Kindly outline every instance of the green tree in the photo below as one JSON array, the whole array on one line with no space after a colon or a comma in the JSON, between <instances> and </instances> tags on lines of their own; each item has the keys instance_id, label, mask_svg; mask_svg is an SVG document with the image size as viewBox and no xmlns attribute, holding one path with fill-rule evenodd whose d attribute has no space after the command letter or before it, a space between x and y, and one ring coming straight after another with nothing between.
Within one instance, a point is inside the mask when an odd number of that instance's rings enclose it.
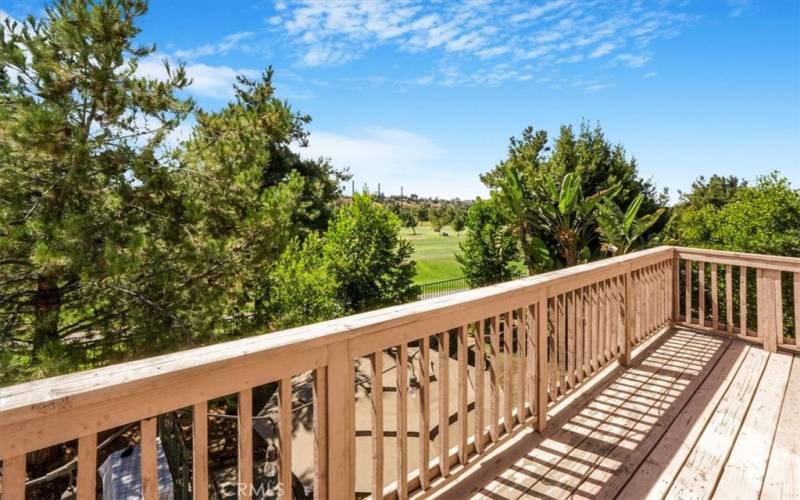
<instances>
[{"instance_id":1,"label":"green tree","mask_svg":"<svg viewBox=\"0 0 800 500\"><path fill-rule=\"evenodd\" d=\"M439 206L434 206L430 211L429 216L429 220L433 230L438 233L442 231L440 230L446 225L445 221L446 215L445 217L444 210Z\"/></svg>"},{"instance_id":2,"label":"green tree","mask_svg":"<svg viewBox=\"0 0 800 500\"><path fill-rule=\"evenodd\" d=\"M134 321L156 330L190 331L168 304L180 301L180 292L153 299L152 292L177 278L152 267L167 257L168 250L181 236L180 203L168 164L162 161L168 135L190 113L194 104L177 96L190 83L182 66L166 68L166 79L158 81L136 75L138 61L155 50L133 44L140 31L135 21L146 12L146 2L135 0L95 2L61 0L46 9L41 20L30 17L22 24L7 19L0 31L0 201L0 327L3 337L30 341L34 354L69 335L102 329L112 334Z\"/></svg>"},{"instance_id":3,"label":"green tree","mask_svg":"<svg viewBox=\"0 0 800 500\"><path fill-rule=\"evenodd\" d=\"M585 201L599 201L594 195L612 195L621 206L629 206L638 195L644 195L638 211L643 215L650 215L667 204L666 193L658 194L651 183L640 178L635 158L628 158L623 147L609 143L599 126L592 128L583 122L577 135L571 126L562 126L558 137L551 145L546 132L527 127L519 138L511 137L507 157L492 170L481 176L483 182L498 199L498 206L519 238L526 265L531 273L578 262L600 253L600 242L595 236L597 225L593 211L584 213L577 207ZM582 203L562 205L560 198L568 174L574 178L567 183L574 191L574 182L580 184L581 195L575 197ZM648 238L663 227L664 219L660 218L644 237ZM567 209L568 213L561 213L561 209Z\"/></svg>"},{"instance_id":4,"label":"green tree","mask_svg":"<svg viewBox=\"0 0 800 500\"><path fill-rule=\"evenodd\" d=\"M400 236L401 223L398 218L385 207L377 203L367 194L355 194L352 203L344 206L337 212L325 237L324 251L338 288L337 298L349 313L413 300L419 295L419 288L413 284L415 264L411 257L413 250L411 244Z\"/></svg>"},{"instance_id":5,"label":"green tree","mask_svg":"<svg viewBox=\"0 0 800 500\"><path fill-rule=\"evenodd\" d=\"M505 230L505 222L501 217L492 201L478 199L469 209L466 219L467 234L465 240L459 244L460 252L455 255L471 287L478 287L512 279L520 274L517 264L519 257L517 242L514 235Z\"/></svg>"},{"instance_id":6,"label":"green tree","mask_svg":"<svg viewBox=\"0 0 800 500\"><path fill-rule=\"evenodd\" d=\"M499 188L492 191L492 195L518 239L529 274L556 267L571 266L588 261L592 254L590 246L593 241L596 224L595 209L601 200L613 198L619 191L619 186L584 196L580 179L572 173L566 174L560 181L550 175L530 191L521 173L509 164L504 170L505 178L498 178ZM553 242L550 246L545 242Z\"/></svg>"},{"instance_id":7,"label":"green tree","mask_svg":"<svg viewBox=\"0 0 800 500\"><path fill-rule=\"evenodd\" d=\"M710 203L697 207L691 206L679 211L674 222L672 235L679 244L704 248L788 256L800 257L800 190L793 188L788 180L775 173L757 179L753 186L739 186L728 202L718 208Z\"/></svg>"},{"instance_id":8,"label":"green tree","mask_svg":"<svg viewBox=\"0 0 800 500\"><path fill-rule=\"evenodd\" d=\"M270 272L263 291L263 306L271 328L280 329L298 326L334 318L344 314L344 308L336 299L338 285L331 271L324 253L324 239L315 232L302 241L295 239L289 244Z\"/></svg>"},{"instance_id":9,"label":"green tree","mask_svg":"<svg viewBox=\"0 0 800 500\"><path fill-rule=\"evenodd\" d=\"M452 222L452 226L456 233L460 235L460 232L464 230L466 225L467 217L466 213L461 209L453 218Z\"/></svg>"},{"instance_id":10,"label":"green tree","mask_svg":"<svg viewBox=\"0 0 800 500\"><path fill-rule=\"evenodd\" d=\"M417 203L415 210L415 215L420 222L424 222L428 221L429 215L429 206L425 203Z\"/></svg>"},{"instance_id":11,"label":"green tree","mask_svg":"<svg viewBox=\"0 0 800 500\"><path fill-rule=\"evenodd\" d=\"M240 335L262 330L265 325L275 321L265 309L260 292L274 270L274 264L292 239L327 227L343 175L324 161L302 159L290 149L291 144L305 145L307 136L304 126L310 119L294 112L286 102L276 97L272 81L272 70L267 70L259 81L239 77L234 100L215 113L197 112L197 123L190 137L183 145L178 158L181 167L177 174L184 202L184 217L192 222L192 239L182 256L182 260L198 263L181 283L214 282L213 290L204 290L196 300L195 316L206 318L206 323L196 326L201 331Z\"/></svg>"},{"instance_id":12,"label":"green tree","mask_svg":"<svg viewBox=\"0 0 800 500\"><path fill-rule=\"evenodd\" d=\"M603 199L597 209L597 220L601 243L601 251L612 256L627 254L645 244L644 235L659 219L666 209L662 208L651 214L637 217L639 211L645 195L640 194L633 200L624 213L615 202L610 199Z\"/></svg>"},{"instance_id":13,"label":"green tree","mask_svg":"<svg viewBox=\"0 0 800 500\"><path fill-rule=\"evenodd\" d=\"M399 217L404 227L412 230L412 234L416 235L415 229L420 224L415 213L412 209L408 208L404 208L399 212Z\"/></svg>"},{"instance_id":14,"label":"green tree","mask_svg":"<svg viewBox=\"0 0 800 500\"><path fill-rule=\"evenodd\" d=\"M0 337L18 358L0 360L19 374L28 369L20 359L35 361L35 375L64 367L64 361L86 353L69 351L75 340L98 338L114 346L123 337L129 355L157 352L204 342L226 335L242 335L261 330L271 322L261 294L288 242L326 228L342 176L326 162L301 159L290 147L305 144L307 119L274 96L270 70L258 81L239 78L234 101L216 113L197 112L197 124L188 140L171 148L170 134L194 109L194 103L178 96L190 83L182 67L166 67L166 79L156 80L137 76L137 62L155 49L133 45L139 31L135 21L146 12L146 2L133 0L98 2L60 0L38 20L31 18L21 25L8 20L0 33L0 279Z\"/></svg>"},{"instance_id":15,"label":"green tree","mask_svg":"<svg viewBox=\"0 0 800 500\"><path fill-rule=\"evenodd\" d=\"M739 179L734 176L726 176L712 175L707 181L702 175L692 183L692 189L687 193L680 193L681 197L681 201L680 205L687 205L698 208L707 205L711 205L716 208L720 208L730 202L738 190L747 186L747 182Z\"/></svg>"}]
</instances>

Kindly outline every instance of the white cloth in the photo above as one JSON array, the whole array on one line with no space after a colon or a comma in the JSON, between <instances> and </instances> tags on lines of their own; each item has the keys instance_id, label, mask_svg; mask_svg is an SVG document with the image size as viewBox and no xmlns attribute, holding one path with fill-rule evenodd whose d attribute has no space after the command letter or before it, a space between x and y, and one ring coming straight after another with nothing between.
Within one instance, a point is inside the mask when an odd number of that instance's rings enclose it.
<instances>
[{"instance_id":1,"label":"white cloth","mask_svg":"<svg viewBox=\"0 0 800 500\"><path fill-rule=\"evenodd\" d=\"M103 491L103 500L138 500L142 497L140 448L138 444L131 447L113 452L98 469L102 481ZM157 461L159 500L174 500L173 482L166 457L159 437L157 441Z\"/></svg>"}]
</instances>

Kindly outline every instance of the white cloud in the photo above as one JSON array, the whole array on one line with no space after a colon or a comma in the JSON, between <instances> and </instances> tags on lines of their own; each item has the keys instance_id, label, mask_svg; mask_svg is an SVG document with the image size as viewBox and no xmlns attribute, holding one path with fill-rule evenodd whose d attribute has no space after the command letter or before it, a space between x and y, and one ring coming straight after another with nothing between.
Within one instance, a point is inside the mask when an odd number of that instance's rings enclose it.
<instances>
[{"instance_id":1,"label":"white cloud","mask_svg":"<svg viewBox=\"0 0 800 500\"><path fill-rule=\"evenodd\" d=\"M312 130L308 148L294 148L304 157L311 158L328 157L337 168L349 167L357 191L366 185L373 193L380 182L382 192L388 194L399 194L402 186L406 195L413 193L426 196L473 198L476 193L486 193L486 189L479 180L477 174L484 166L478 160L474 166L470 161L456 160L457 152L449 150L420 134L409 130L380 127L370 127L347 133L339 133ZM349 183L345 192L350 193Z\"/></svg>"},{"instance_id":2,"label":"white cloud","mask_svg":"<svg viewBox=\"0 0 800 500\"><path fill-rule=\"evenodd\" d=\"M627 65L628 67L637 68L641 67L648 63L651 59L651 57L647 55L639 54L624 53L619 55L614 58L614 61Z\"/></svg>"},{"instance_id":3,"label":"white cloud","mask_svg":"<svg viewBox=\"0 0 800 500\"><path fill-rule=\"evenodd\" d=\"M200 57L218 54L224 54L230 51L238 48L242 48L242 42L253 37L255 33L248 31L244 31L231 34L224 37L220 42L211 44L206 44L192 49L178 50L174 52L174 56L183 59L195 59Z\"/></svg>"},{"instance_id":4,"label":"white cloud","mask_svg":"<svg viewBox=\"0 0 800 500\"><path fill-rule=\"evenodd\" d=\"M483 58L489 58L498 56L506 53L512 50L506 46L496 46L490 48L484 49L477 52L478 57Z\"/></svg>"},{"instance_id":5,"label":"white cloud","mask_svg":"<svg viewBox=\"0 0 800 500\"><path fill-rule=\"evenodd\" d=\"M753 4L752 0L727 0L730 8L729 17L740 17L741 15L749 13L753 8Z\"/></svg>"},{"instance_id":6,"label":"white cloud","mask_svg":"<svg viewBox=\"0 0 800 500\"><path fill-rule=\"evenodd\" d=\"M613 50L625 45L642 49L654 40L673 36L692 21L692 17L681 12L682 3L644 3L639 0L622 0L618 3L584 2L577 0L550 0L534 4L499 0L478 0L467 2L428 2L420 0L305 0L286 4L281 1L276 7L276 15L269 20L273 30L281 31L289 45L297 53L298 63L304 66L321 66L342 64L358 58L371 49L382 46L410 52L435 51L450 59L459 58L462 65L503 56L504 61L549 56L543 63L552 63L608 56ZM585 48L595 46L592 52Z\"/></svg>"},{"instance_id":7,"label":"white cloud","mask_svg":"<svg viewBox=\"0 0 800 500\"><path fill-rule=\"evenodd\" d=\"M615 84L609 83L598 83L596 84L592 84L584 86L584 89L589 92L596 92L603 89L612 88L616 86Z\"/></svg>"},{"instance_id":8,"label":"white cloud","mask_svg":"<svg viewBox=\"0 0 800 500\"><path fill-rule=\"evenodd\" d=\"M518 22L537 19L548 13L566 6L570 4L567 0L552 0L543 4L532 7L525 12L511 16L511 21Z\"/></svg>"},{"instance_id":9,"label":"white cloud","mask_svg":"<svg viewBox=\"0 0 800 500\"><path fill-rule=\"evenodd\" d=\"M349 168L358 179L373 179L378 183L382 177L402 174L411 171L424 170L426 166L431 166L445 155L445 150L434 142L422 136L408 130L377 127L371 127L350 135L321 131L315 131L311 133L308 147L298 149L302 156L314 158L327 156L337 168Z\"/></svg>"},{"instance_id":10,"label":"white cloud","mask_svg":"<svg viewBox=\"0 0 800 500\"><path fill-rule=\"evenodd\" d=\"M538 43L548 43L557 41L563 38L563 33L558 31L543 31L538 33L532 37L533 42Z\"/></svg>"},{"instance_id":11,"label":"white cloud","mask_svg":"<svg viewBox=\"0 0 800 500\"><path fill-rule=\"evenodd\" d=\"M609 42L604 42L595 49L588 57L591 59L598 58L606 55L612 52L617 46L615 43Z\"/></svg>"},{"instance_id":12,"label":"white cloud","mask_svg":"<svg viewBox=\"0 0 800 500\"><path fill-rule=\"evenodd\" d=\"M259 72L252 69L242 68L236 69L226 66L213 66L200 63L186 64L185 68L188 76L192 79L192 83L187 90L190 94L202 97L220 100L227 100L234 96L233 87L237 75L244 75L252 78L258 76ZM174 68L177 64L172 57L154 54L139 61L137 74L148 77L162 79L166 78L166 73L163 62L165 58Z\"/></svg>"}]
</instances>

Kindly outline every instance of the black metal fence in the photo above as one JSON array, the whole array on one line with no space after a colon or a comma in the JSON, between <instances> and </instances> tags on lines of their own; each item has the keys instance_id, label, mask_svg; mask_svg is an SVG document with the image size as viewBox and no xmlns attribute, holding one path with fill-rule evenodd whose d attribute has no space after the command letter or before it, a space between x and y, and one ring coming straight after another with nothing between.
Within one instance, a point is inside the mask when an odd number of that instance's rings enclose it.
<instances>
[{"instance_id":1,"label":"black metal fence","mask_svg":"<svg viewBox=\"0 0 800 500\"><path fill-rule=\"evenodd\" d=\"M420 299L425 299L447 295L458 292L469 290L470 287L465 276L451 279L424 284L420 285Z\"/></svg>"}]
</instances>

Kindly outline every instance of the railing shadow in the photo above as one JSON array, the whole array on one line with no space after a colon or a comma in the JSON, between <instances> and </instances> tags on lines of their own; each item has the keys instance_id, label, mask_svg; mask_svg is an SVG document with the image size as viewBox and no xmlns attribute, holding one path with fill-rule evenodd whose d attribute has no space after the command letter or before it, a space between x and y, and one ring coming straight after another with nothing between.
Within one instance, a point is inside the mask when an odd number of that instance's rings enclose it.
<instances>
[{"instance_id":1,"label":"railing shadow","mask_svg":"<svg viewBox=\"0 0 800 500\"><path fill-rule=\"evenodd\" d=\"M651 452L658 447L659 453L674 457L693 426L670 426L691 401L693 408L706 408L733 364L719 364L727 349L740 356L746 345L700 334L685 334L680 331L672 331L665 334L637 356L629 369L618 367L596 382L594 387L576 403L568 406L552 417L544 434L528 433L473 471L470 480L460 482L447 489L447 498L476 497L494 499L525 498L563 498L576 493L587 497L614 498L625 486ZM653 391L630 381L634 373L641 377L649 377L656 389L662 378L669 383L669 390ZM655 476L638 479L643 492L648 491L659 478ZM694 335L694 341L686 342L680 350L675 334L680 335ZM641 408L657 408L655 420L652 413ZM624 452L615 448L624 442ZM674 358L673 364L666 360L670 355ZM627 400L635 394L636 401ZM688 367L683 369L678 366L683 363ZM634 456L638 461L630 463ZM715 377L709 375L716 370Z\"/></svg>"}]
</instances>

